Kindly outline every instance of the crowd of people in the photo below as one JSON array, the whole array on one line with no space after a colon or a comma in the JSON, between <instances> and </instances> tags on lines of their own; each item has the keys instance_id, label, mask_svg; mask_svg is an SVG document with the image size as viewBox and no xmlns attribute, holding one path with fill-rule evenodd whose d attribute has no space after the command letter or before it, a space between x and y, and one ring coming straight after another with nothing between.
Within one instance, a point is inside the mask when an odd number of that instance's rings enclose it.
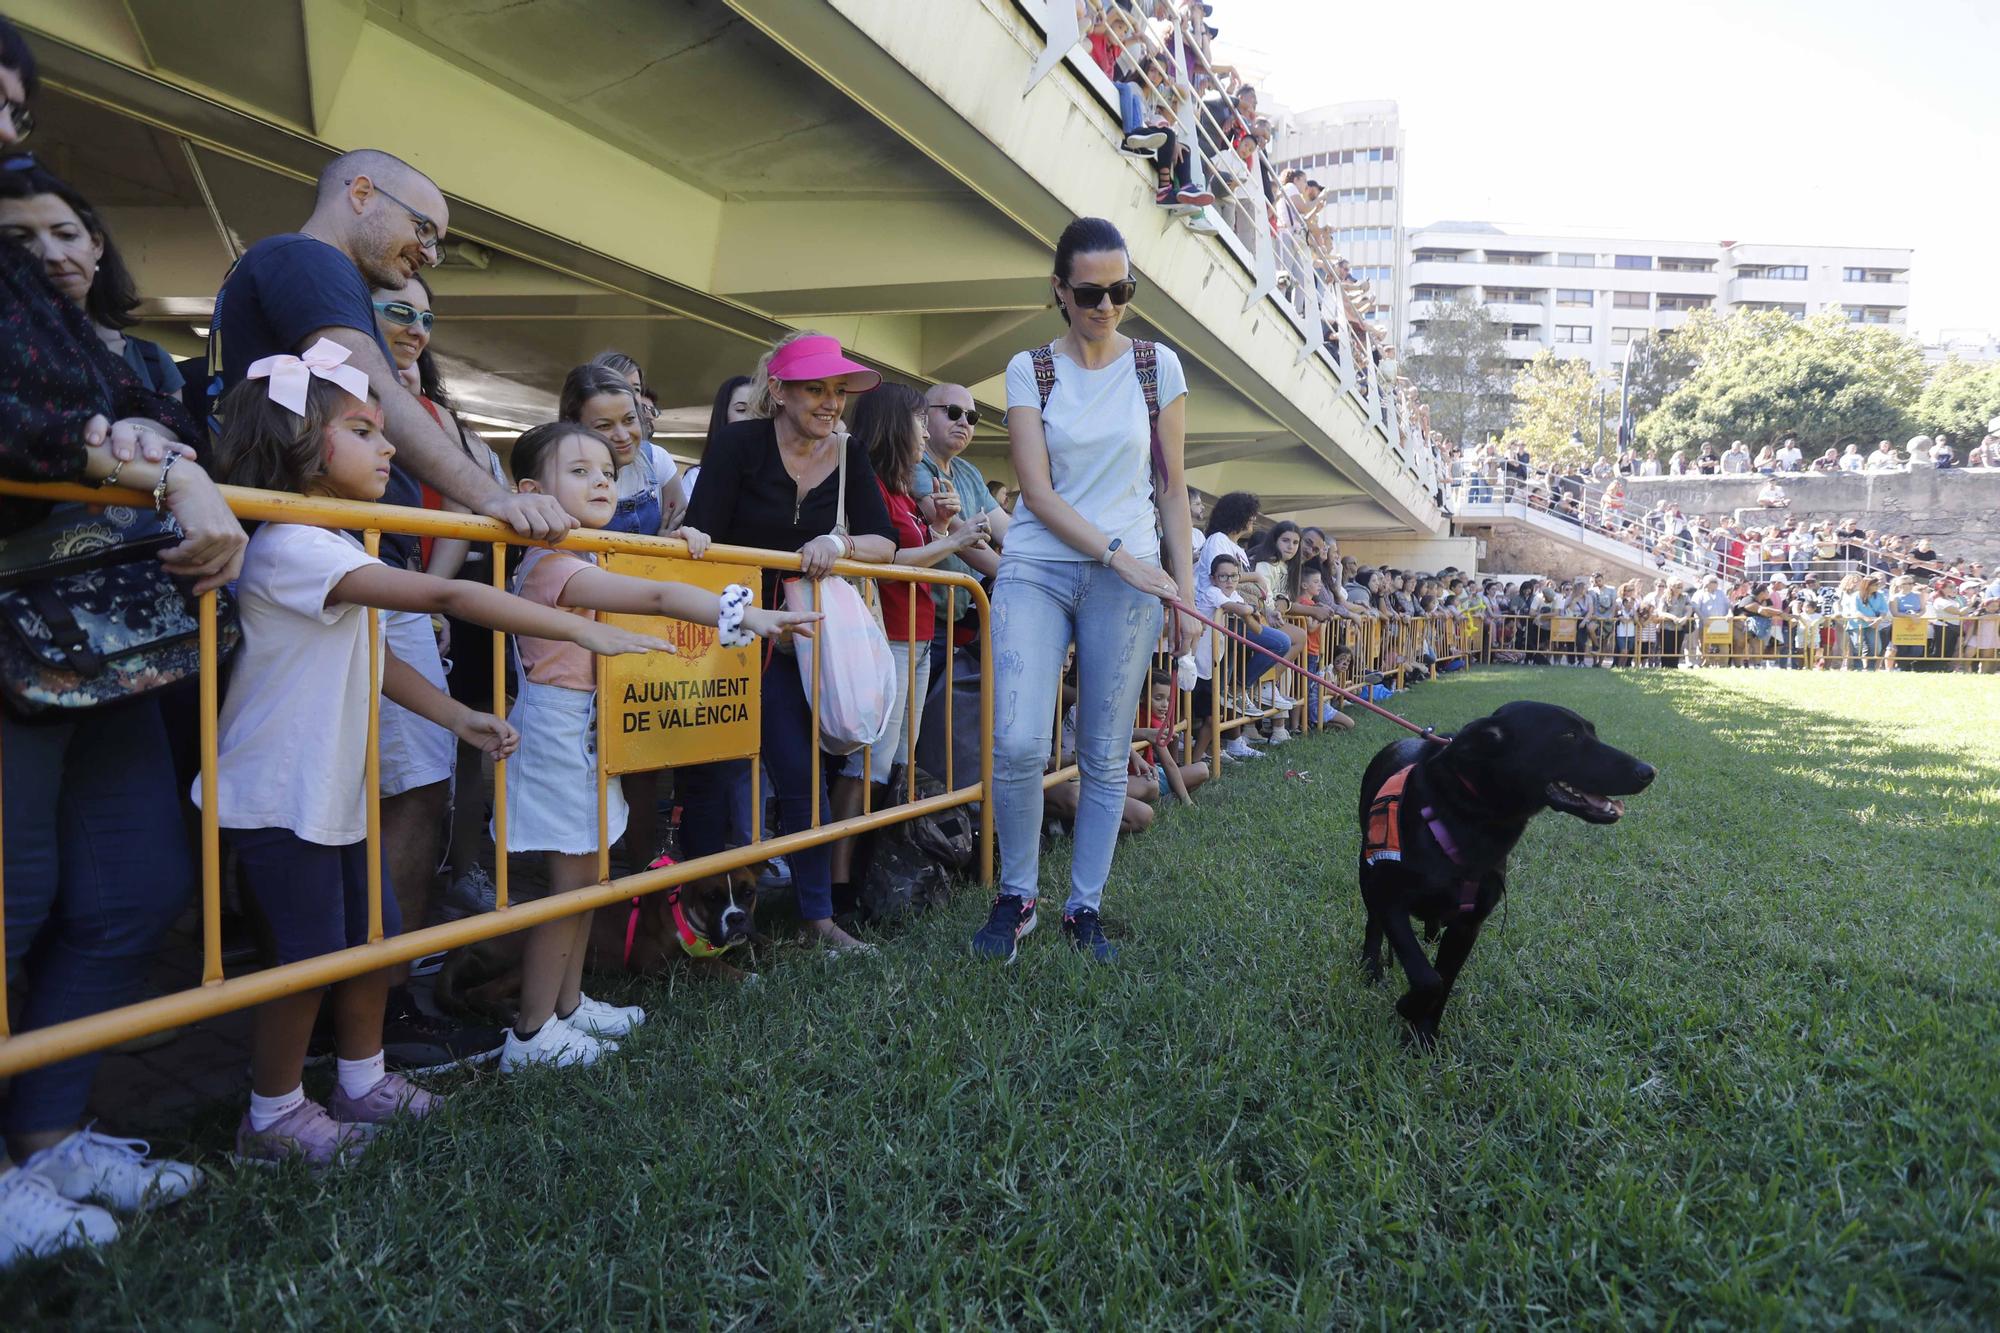
<instances>
[{"instance_id":1,"label":"crowd of people","mask_svg":"<svg viewBox=\"0 0 2000 1333\"><path fill-rule=\"evenodd\" d=\"M1569 579L1529 577L1514 584L1488 579L1476 604L1481 660L1578 667L1673 667L1750 666L1774 669L1917 670L1990 673L2000 670L2000 577L1935 578L1926 583L1908 572L1888 579L1868 572L1826 578L1810 571L1795 578L1779 570L1764 580L1710 573L1691 581L1676 575L1611 584L1600 574ZM1895 642L1898 623L1908 628L1909 641Z\"/></svg>"},{"instance_id":2,"label":"crowd of people","mask_svg":"<svg viewBox=\"0 0 2000 1333\"><path fill-rule=\"evenodd\" d=\"M1871 573L1884 580L1907 573L1924 582L1981 583L1984 563L1964 557L1943 558L1925 535L1864 528L1858 516L1812 520L1789 516L1790 501L1773 473L1754 495L1756 503L1720 520L1689 513L1664 496L1643 509L1632 503L1626 483L1633 460L1600 458L1595 464L1564 469L1535 466L1525 450L1488 442L1469 451L1454 467L1454 494L1462 505L1512 501L1638 548L1663 569L1671 564L1754 580L1783 569L1796 579L1809 572L1836 579L1847 573Z\"/></svg>"},{"instance_id":3,"label":"crowd of people","mask_svg":"<svg viewBox=\"0 0 2000 1333\"><path fill-rule=\"evenodd\" d=\"M1328 189L1300 168L1274 169L1269 154L1277 128L1259 109L1259 92L1238 70L1214 57L1213 6L1198 0L1076 0L1079 23L1092 58L1118 91L1122 124L1121 151L1154 167L1156 202L1196 231L1215 232L1210 206L1220 210L1245 248L1255 252L1260 229L1268 233L1279 254L1277 285L1302 319L1317 326L1323 342L1342 344L1364 397L1372 379L1397 408L1398 420L1411 422L1442 472L1444 437L1430 430L1427 411L1405 378L1387 382L1380 368L1396 351L1368 317L1378 304L1370 287L1337 251Z\"/></svg>"},{"instance_id":4,"label":"crowd of people","mask_svg":"<svg viewBox=\"0 0 2000 1333\"><path fill-rule=\"evenodd\" d=\"M328 162L299 230L257 240L219 281L206 364L183 363L131 333L139 295L110 230L88 200L26 151L39 84L32 50L0 19L0 264L11 340L0 378L0 469L9 479L138 489L179 529L158 559L186 590L227 592L235 652L222 683L215 771L201 773L193 680L163 690L135 681L117 705L30 722L5 714L5 935L15 1031L39 1029L130 1003L191 896L198 869L185 829L191 808L212 800L228 860L230 906L264 965L282 965L496 905L490 865L510 854L541 863L540 891L556 894L598 880L594 656L668 650L667 641L605 624L604 611L711 625L724 646L813 635L818 614L787 609L777 581L718 593L610 574L591 555L534 544L495 589L486 544L383 532L374 555L353 534L300 522L239 523L217 484L486 515L543 544L577 529L674 537L697 559L715 542L795 553L808 579L844 560L996 573L1010 510L962 454L980 415L966 386L888 386L823 334L790 334L718 390L698 486L652 438L656 406L638 361L614 349L563 374L556 419L522 433L503 459L458 412L432 344L440 329L424 270L440 261L449 207L432 181L390 153L360 149ZM411 1074L463 1061L494 1061L502 1071L583 1067L611 1053L646 1014L584 993L587 913L526 931L518 1014L505 1030L481 1030L428 1013L404 968L369 973L259 1006L249 1044L250 1090L233 1147L239 1163L350 1161L391 1118L424 1118L438 1102ZM116 1236L115 1212L173 1201L199 1185L201 1171L85 1125L97 1055L22 1070L5 1088L0 1262ZM796 664L781 650L764 674L762 772L786 828L809 827L812 719ZM670 775L684 857L750 841L749 765L694 766ZM931 667L982 633L964 605L938 610L927 586L883 580L884 628L923 693ZM795 891L806 937L831 955L868 950L836 920L840 847L819 846L771 867ZM666 842L662 774L635 774L609 788L609 835L630 869L652 864ZM849 814L864 783L887 790L900 735L840 766L824 808ZM63 550L62 529L97 511L10 499L0 525ZM379 675L380 865L368 865L366 756L370 694ZM495 846L487 763L507 761L505 846ZM513 683L502 698L493 689L492 631L509 634ZM153 608L121 605L115 580L91 612L132 622ZM332 1095L307 1097L303 1069L330 1058ZM384 653L371 669L368 629L379 618ZM379 922L371 926L370 869L380 878Z\"/></svg>"}]
</instances>

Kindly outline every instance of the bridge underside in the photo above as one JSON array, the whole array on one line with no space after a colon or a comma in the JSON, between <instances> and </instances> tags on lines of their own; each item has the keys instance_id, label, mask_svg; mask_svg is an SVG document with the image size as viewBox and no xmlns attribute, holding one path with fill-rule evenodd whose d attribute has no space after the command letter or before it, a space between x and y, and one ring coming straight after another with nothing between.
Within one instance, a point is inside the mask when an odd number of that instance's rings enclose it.
<instances>
[{"instance_id":1,"label":"bridge underside","mask_svg":"<svg viewBox=\"0 0 2000 1333\"><path fill-rule=\"evenodd\" d=\"M1270 511L1358 532L1436 532L1436 507L1370 423L1268 307L1243 310L1251 280L1231 253L1160 218L1136 166L1115 154L1077 78L1061 69L1027 96L1022 16L1002 4L949 0L919 5L808 0L211 0L196 23L181 0L15 0L8 12L35 33L47 84L36 151L102 209L139 282L148 335L182 356L198 353L215 286L244 244L298 226L310 209L310 180L334 151L386 147L428 172L451 199L451 240L437 272L437 350L465 407L503 450L516 431L550 416L563 371L609 346L634 355L667 407L704 408L722 378L747 371L764 343L790 327L819 327L895 378L967 383L988 413L973 454L991 476L1011 477L1004 453L1002 372L1012 353L1059 333L1047 281L1054 232L1093 200L1127 231L1143 287L1129 328L1180 347L1189 373L1189 478L1203 491L1258 490ZM955 86L967 69L989 70L976 88ZM664 441L686 456L699 450L693 437ZM1031 151L1014 139L1052 132Z\"/></svg>"}]
</instances>

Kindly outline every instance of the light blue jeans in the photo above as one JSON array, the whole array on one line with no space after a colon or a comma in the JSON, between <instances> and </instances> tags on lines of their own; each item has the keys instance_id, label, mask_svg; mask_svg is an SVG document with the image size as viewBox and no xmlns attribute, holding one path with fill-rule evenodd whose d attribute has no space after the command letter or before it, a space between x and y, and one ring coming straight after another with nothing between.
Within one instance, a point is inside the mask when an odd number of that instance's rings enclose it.
<instances>
[{"instance_id":1,"label":"light blue jeans","mask_svg":"<svg viewBox=\"0 0 2000 1333\"><path fill-rule=\"evenodd\" d=\"M1137 591L1109 569L1093 561L1047 561L1004 557L992 597L995 672L994 801L1001 869L1001 893L1032 900L1039 897L1039 851L1044 808L1042 778L1051 747L1064 655L1073 640L1077 649L1077 760L1081 776L1067 912L1098 908L1111 864L1126 796L1129 749L1139 698L1161 630L1164 607L1156 597Z\"/></svg>"}]
</instances>

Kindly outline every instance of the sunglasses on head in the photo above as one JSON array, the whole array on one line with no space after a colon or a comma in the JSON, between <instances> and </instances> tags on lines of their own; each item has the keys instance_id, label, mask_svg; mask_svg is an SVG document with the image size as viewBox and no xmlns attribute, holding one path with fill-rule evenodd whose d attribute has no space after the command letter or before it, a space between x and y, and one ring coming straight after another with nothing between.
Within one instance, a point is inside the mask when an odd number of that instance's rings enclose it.
<instances>
[{"instance_id":1,"label":"sunglasses on head","mask_svg":"<svg viewBox=\"0 0 2000 1333\"><path fill-rule=\"evenodd\" d=\"M1108 295L1114 306L1123 307L1130 303L1136 291L1136 280L1128 278L1109 285L1081 284L1065 283L1080 309L1094 309L1099 307Z\"/></svg>"},{"instance_id":2,"label":"sunglasses on head","mask_svg":"<svg viewBox=\"0 0 2000 1333\"><path fill-rule=\"evenodd\" d=\"M963 408L954 404L934 405L934 409L943 412L949 421L955 423L963 419L968 425L976 427L982 417L976 408Z\"/></svg>"},{"instance_id":3,"label":"sunglasses on head","mask_svg":"<svg viewBox=\"0 0 2000 1333\"><path fill-rule=\"evenodd\" d=\"M434 313L429 310L419 310L410 303L402 301L372 302L374 309L390 322L403 327L417 327L427 334L434 328Z\"/></svg>"}]
</instances>

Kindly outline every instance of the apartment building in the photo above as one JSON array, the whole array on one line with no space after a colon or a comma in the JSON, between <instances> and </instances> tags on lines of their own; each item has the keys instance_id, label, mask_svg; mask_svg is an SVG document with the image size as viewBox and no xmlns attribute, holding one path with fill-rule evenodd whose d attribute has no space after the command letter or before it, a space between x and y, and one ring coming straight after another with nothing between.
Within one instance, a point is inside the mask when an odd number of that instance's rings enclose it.
<instances>
[{"instance_id":1,"label":"apartment building","mask_svg":"<svg viewBox=\"0 0 2000 1333\"><path fill-rule=\"evenodd\" d=\"M1328 225L1334 230L1336 252L1348 261L1355 280L1366 283L1378 309L1370 317L1394 341L1398 335L1403 301L1400 273L1403 259L1403 182L1406 157L1396 101L1381 100L1339 103L1299 113L1273 108L1274 134L1271 157L1280 170L1297 166L1326 189Z\"/></svg>"},{"instance_id":2,"label":"apartment building","mask_svg":"<svg viewBox=\"0 0 2000 1333\"><path fill-rule=\"evenodd\" d=\"M1418 339L1433 304L1463 296L1482 303L1506 328L1506 356L1519 366L1547 347L1562 356L1586 359L1600 374L1617 369L1632 341L1684 322L1692 310L1778 310L1800 319L1827 309L1839 310L1855 323L1906 328L1912 249L1623 239L1526 230L1481 222L1442 222L1410 231L1404 272L1407 328Z\"/></svg>"}]
</instances>

